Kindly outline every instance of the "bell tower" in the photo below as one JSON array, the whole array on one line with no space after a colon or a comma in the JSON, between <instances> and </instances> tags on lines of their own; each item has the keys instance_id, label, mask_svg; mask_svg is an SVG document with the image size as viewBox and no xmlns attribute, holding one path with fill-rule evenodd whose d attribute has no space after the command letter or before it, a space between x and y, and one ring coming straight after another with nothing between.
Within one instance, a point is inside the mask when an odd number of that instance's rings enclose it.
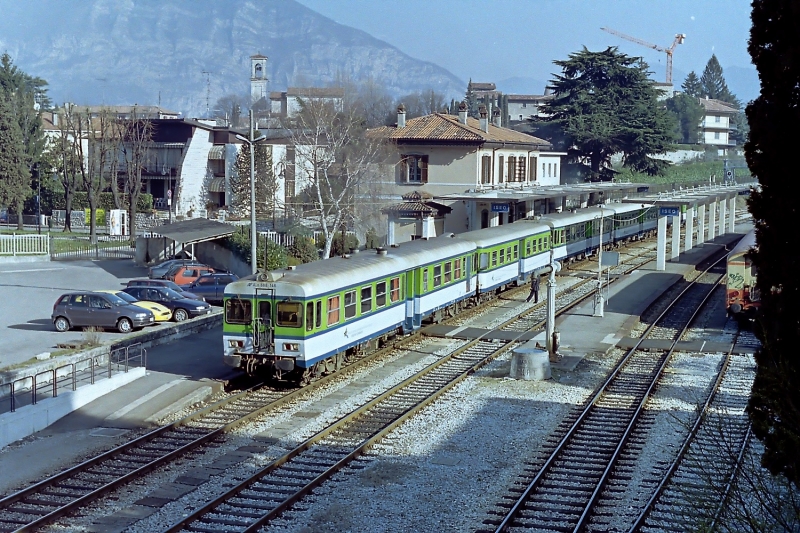
<instances>
[{"instance_id":1,"label":"bell tower","mask_svg":"<svg viewBox=\"0 0 800 533\"><path fill-rule=\"evenodd\" d=\"M256 55L250 56L251 66L251 103L254 103L260 100L261 98L268 99L267 87L268 79L266 73L267 61L268 57L257 53Z\"/></svg>"}]
</instances>

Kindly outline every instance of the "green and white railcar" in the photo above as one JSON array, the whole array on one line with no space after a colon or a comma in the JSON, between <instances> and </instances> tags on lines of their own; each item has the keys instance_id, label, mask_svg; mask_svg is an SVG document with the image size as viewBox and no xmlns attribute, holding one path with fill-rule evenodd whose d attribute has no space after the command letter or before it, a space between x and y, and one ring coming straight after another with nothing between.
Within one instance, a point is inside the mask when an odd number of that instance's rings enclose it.
<instances>
[{"instance_id":1,"label":"green and white railcar","mask_svg":"<svg viewBox=\"0 0 800 533\"><path fill-rule=\"evenodd\" d=\"M339 368L348 354L386 336L419 327L423 318L465 299L474 288L475 281L471 266L474 243L457 238L442 237L426 241L415 241L375 253L364 252L305 264L287 270L264 273L229 284L225 289L223 337L225 364L251 372L266 371L276 377L304 381Z\"/></svg>"}]
</instances>

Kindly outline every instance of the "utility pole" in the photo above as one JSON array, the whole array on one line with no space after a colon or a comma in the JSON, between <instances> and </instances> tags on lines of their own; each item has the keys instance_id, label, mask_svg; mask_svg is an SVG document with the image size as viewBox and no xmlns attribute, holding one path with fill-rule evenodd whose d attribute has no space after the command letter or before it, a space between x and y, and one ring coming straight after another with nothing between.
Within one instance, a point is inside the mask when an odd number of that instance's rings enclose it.
<instances>
[{"instance_id":1,"label":"utility pole","mask_svg":"<svg viewBox=\"0 0 800 533\"><path fill-rule=\"evenodd\" d=\"M595 293L594 309L593 317L604 317L604 300L602 292L602 263L603 241L603 208L600 206L599 233L598 262L597 292Z\"/></svg>"}]
</instances>

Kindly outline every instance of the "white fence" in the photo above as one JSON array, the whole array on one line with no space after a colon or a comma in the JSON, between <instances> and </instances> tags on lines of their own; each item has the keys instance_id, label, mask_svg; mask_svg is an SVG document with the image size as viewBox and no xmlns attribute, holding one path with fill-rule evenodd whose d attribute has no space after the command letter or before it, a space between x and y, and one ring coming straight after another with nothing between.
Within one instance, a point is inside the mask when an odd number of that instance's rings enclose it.
<instances>
[{"instance_id":1,"label":"white fence","mask_svg":"<svg viewBox=\"0 0 800 533\"><path fill-rule=\"evenodd\" d=\"M14 234L10 235L0 235L0 255L49 255L50 251L49 244L49 236L36 234L28 235L19 235Z\"/></svg>"},{"instance_id":2,"label":"white fence","mask_svg":"<svg viewBox=\"0 0 800 533\"><path fill-rule=\"evenodd\" d=\"M258 231L259 236L264 237L275 243L285 247L288 247L294 244L295 240L295 235L273 231ZM322 231L313 231L310 237L314 239L315 243L320 246L324 240L324 236ZM347 231L346 233L349 237L355 235L355 232L351 231ZM333 239L342 232L336 232L331 234Z\"/></svg>"}]
</instances>

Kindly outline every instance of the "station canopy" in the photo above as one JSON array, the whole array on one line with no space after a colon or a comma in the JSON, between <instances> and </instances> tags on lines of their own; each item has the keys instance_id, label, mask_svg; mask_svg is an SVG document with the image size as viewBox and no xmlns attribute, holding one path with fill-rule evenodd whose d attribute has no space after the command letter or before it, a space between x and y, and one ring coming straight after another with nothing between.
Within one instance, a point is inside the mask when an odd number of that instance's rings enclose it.
<instances>
[{"instance_id":1,"label":"station canopy","mask_svg":"<svg viewBox=\"0 0 800 533\"><path fill-rule=\"evenodd\" d=\"M236 232L237 226L232 225L202 218L198 218L164 225L153 229L152 232L185 245L209 241L229 236Z\"/></svg>"}]
</instances>

